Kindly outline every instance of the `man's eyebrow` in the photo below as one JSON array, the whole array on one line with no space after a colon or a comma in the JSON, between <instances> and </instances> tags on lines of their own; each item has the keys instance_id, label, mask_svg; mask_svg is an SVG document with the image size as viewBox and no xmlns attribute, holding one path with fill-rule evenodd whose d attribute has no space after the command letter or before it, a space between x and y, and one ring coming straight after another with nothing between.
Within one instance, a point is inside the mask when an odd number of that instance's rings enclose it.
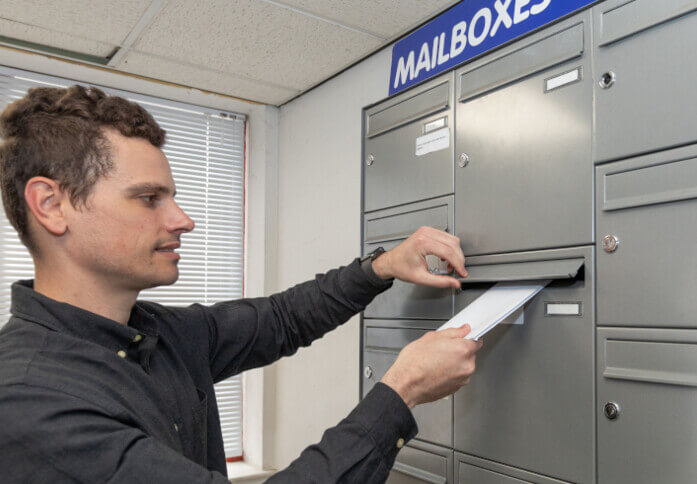
<instances>
[{"instance_id":1,"label":"man's eyebrow","mask_svg":"<svg viewBox=\"0 0 697 484\"><path fill-rule=\"evenodd\" d=\"M135 195L144 192L151 192L160 193L166 195L171 193L176 197L176 189L173 193L168 186L155 183L141 183L133 185L126 188L126 192L131 195Z\"/></svg>"}]
</instances>

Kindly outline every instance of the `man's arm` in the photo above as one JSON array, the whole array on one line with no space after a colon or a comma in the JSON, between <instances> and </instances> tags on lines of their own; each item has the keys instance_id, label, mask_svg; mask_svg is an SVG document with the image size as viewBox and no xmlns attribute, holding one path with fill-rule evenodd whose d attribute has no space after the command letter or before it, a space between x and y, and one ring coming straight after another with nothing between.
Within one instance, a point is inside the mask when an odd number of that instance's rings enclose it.
<instances>
[{"instance_id":1,"label":"man's arm","mask_svg":"<svg viewBox=\"0 0 697 484\"><path fill-rule=\"evenodd\" d=\"M160 482L188 484L229 484L228 479L220 473L212 472L190 460L161 442L147 435L141 430L91 403L62 392L33 386L19 384L0 387L0 466L3 482L14 484L34 482L69 483L139 483L150 484Z\"/></svg>"},{"instance_id":2,"label":"man's arm","mask_svg":"<svg viewBox=\"0 0 697 484\"><path fill-rule=\"evenodd\" d=\"M418 432L410 410L415 405L434 401L452 393L468 382L475 369L475 355L482 343L463 339L470 330L466 327L430 333L406 346L381 381L372 389L347 418L338 425L326 431L320 442L307 448L288 468L276 474L270 481L282 483L305 482L371 482L380 483L385 481L400 448Z\"/></svg>"},{"instance_id":3,"label":"man's arm","mask_svg":"<svg viewBox=\"0 0 697 484\"><path fill-rule=\"evenodd\" d=\"M272 363L281 357L290 355L348 320L363 309L379 294L391 286L391 278L397 278L404 281L444 288L461 286L454 277L430 274L424 257L431 253L447 261L460 276L466 276L465 261L457 237L429 227L422 227L397 247L379 256L367 270L359 264L357 259L347 266L318 275L314 279L267 298L257 298L223 302L208 307L197 305L178 311L183 318L195 321L204 318L209 329L208 339L211 375L216 382L248 369Z\"/></svg>"},{"instance_id":4,"label":"man's arm","mask_svg":"<svg viewBox=\"0 0 697 484\"><path fill-rule=\"evenodd\" d=\"M308 346L313 341L348 320L367 306L376 295L390 287L391 283L365 271L356 258L350 265L315 276L314 280L302 283L280 293L264 298L251 298L218 303L208 307L196 305L176 311L180 318L190 321L204 320L208 328L208 352L210 369L213 380L217 382L248 369L269 364L284 356L292 355L301 347Z\"/></svg>"},{"instance_id":5,"label":"man's arm","mask_svg":"<svg viewBox=\"0 0 697 484\"><path fill-rule=\"evenodd\" d=\"M266 482L273 483L339 483L381 483L385 482L397 454L402 446L417 434L417 427L410 410L399 395L388 386L379 382L346 418L335 427L326 430L320 442L305 449L300 456L285 469L277 473Z\"/></svg>"}]
</instances>

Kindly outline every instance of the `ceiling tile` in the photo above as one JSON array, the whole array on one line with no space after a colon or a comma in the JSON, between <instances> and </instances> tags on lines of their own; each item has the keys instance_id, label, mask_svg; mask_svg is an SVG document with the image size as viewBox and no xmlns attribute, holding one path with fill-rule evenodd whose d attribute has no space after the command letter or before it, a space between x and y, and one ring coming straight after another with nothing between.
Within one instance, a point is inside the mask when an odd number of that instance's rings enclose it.
<instances>
[{"instance_id":1,"label":"ceiling tile","mask_svg":"<svg viewBox=\"0 0 697 484\"><path fill-rule=\"evenodd\" d=\"M379 39L347 29L258 0L212 0L205 2L193 0L178 0L169 3L135 44L134 49L140 52L154 54L174 60L264 81L298 90L306 89L382 45Z\"/></svg>"},{"instance_id":2,"label":"ceiling tile","mask_svg":"<svg viewBox=\"0 0 697 484\"><path fill-rule=\"evenodd\" d=\"M149 6L149 1L139 0L63 0L59 1L51 0L0 0L0 18L8 19L53 31L115 45L121 44ZM9 36L2 30L3 35Z\"/></svg>"},{"instance_id":3,"label":"ceiling tile","mask_svg":"<svg viewBox=\"0 0 697 484\"><path fill-rule=\"evenodd\" d=\"M273 105L278 105L297 94L301 91L284 88L260 81L247 79L220 72L207 70L146 54L130 51L125 57L118 70L185 85L245 99Z\"/></svg>"},{"instance_id":4,"label":"ceiling tile","mask_svg":"<svg viewBox=\"0 0 697 484\"><path fill-rule=\"evenodd\" d=\"M114 45L76 37L71 35L52 31L45 29L11 21L0 18L0 33L4 36L45 45L61 49L69 50L81 53L105 57L112 53L115 47Z\"/></svg>"},{"instance_id":5,"label":"ceiling tile","mask_svg":"<svg viewBox=\"0 0 697 484\"><path fill-rule=\"evenodd\" d=\"M428 1L418 0L280 0L276 3L285 4L332 20L376 34L386 39L394 37L428 18L450 5L456 4L460 0L432 0Z\"/></svg>"}]
</instances>

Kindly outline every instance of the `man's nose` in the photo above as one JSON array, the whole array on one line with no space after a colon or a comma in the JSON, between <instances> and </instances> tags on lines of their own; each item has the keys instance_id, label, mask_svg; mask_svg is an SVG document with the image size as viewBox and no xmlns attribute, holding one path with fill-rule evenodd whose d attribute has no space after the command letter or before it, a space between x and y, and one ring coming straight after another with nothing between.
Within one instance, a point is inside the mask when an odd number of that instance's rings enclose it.
<instances>
[{"instance_id":1,"label":"man's nose","mask_svg":"<svg viewBox=\"0 0 697 484\"><path fill-rule=\"evenodd\" d=\"M176 202L173 202L174 212L171 219L169 230L171 232L175 232L186 233L191 231L194 229L195 225L194 221L186 214Z\"/></svg>"}]
</instances>

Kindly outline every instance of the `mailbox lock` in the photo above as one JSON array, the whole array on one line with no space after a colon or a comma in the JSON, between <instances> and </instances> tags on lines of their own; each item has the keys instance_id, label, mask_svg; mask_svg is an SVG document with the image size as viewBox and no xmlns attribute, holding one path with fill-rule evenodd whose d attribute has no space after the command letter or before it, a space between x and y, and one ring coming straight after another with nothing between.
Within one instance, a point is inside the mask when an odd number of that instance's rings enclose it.
<instances>
[{"instance_id":1,"label":"mailbox lock","mask_svg":"<svg viewBox=\"0 0 697 484\"><path fill-rule=\"evenodd\" d=\"M374 163L375 159L374 155L370 153L366 159L366 163L369 167L370 166Z\"/></svg>"},{"instance_id":2,"label":"mailbox lock","mask_svg":"<svg viewBox=\"0 0 697 484\"><path fill-rule=\"evenodd\" d=\"M604 413L607 419L614 420L618 418L620 411L619 405L613 402L607 402L604 407Z\"/></svg>"},{"instance_id":3,"label":"mailbox lock","mask_svg":"<svg viewBox=\"0 0 697 484\"><path fill-rule=\"evenodd\" d=\"M366 366L364 370L364 376L368 379L370 379L373 375L373 371L371 367L370 366Z\"/></svg>"},{"instance_id":4,"label":"mailbox lock","mask_svg":"<svg viewBox=\"0 0 697 484\"><path fill-rule=\"evenodd\" d=\"M612 235L606 235L602 240L602 247L607 253L611 253L616 251L619 245L619 240L616 236Z\"/></svg>"},{"instance_id":5,"label":"mailbox lock","mask_svg":"<svg viewBox=\"0 0 697 484\"><path fill-rule=\"evenodd\" d=\"M458 165L458 166L462 168L466 167L469 163L470 162L470 158L468 154L464 153L462 153L459 158Z\"/></svg>"},{"instance_id":6,"label":"mailbox lock","mask_svg":"<svg viewBox=\"0 0 697 484\"><path fill-rule=\"evenodd\" d=\"M616 81L616 76L614 72L610 71L609 71L601 75L601 77L599 83L600 87L604 89L608 89L613 86Z\"/></svg>"}]
</instances>

